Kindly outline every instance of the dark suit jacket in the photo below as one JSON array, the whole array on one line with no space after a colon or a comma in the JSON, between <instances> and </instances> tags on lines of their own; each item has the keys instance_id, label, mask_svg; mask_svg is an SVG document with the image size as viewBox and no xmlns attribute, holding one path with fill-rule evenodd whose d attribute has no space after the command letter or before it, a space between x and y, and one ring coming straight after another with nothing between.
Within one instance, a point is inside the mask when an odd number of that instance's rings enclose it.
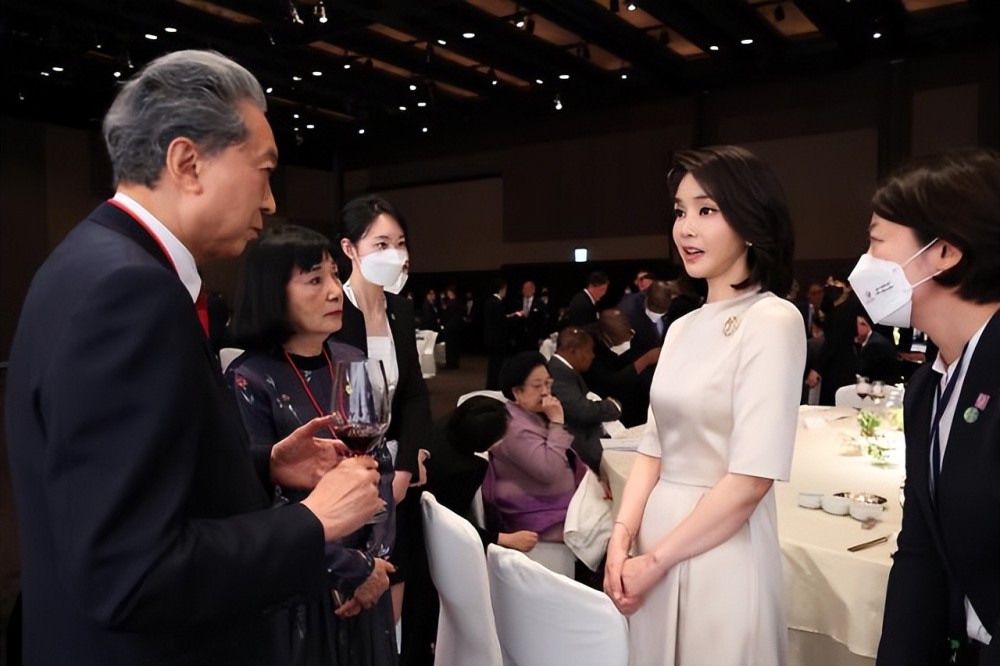
<instances>
[{"instance_id":1,"label":"dark suit jacket","mask_svg":"<svg viewBox=\"0 0 1000 666\"><path fill-rule=\"evenodd\" d=\"M586 383L594 393L604 397L612 397L621 402L623 412L620 419L623 425L630 427L647 422L649 400L649 393L655 366L649 366L641 374L636 372L634 362L637 357L631 349L620 356L614 354L604 344L598 343L595 347L595 357L590 368L582 375Z\"/></svg>"},{"instance_id":2,"label":"dark suit jacket","mask_svg":"<svg viewBox=\"0 0 1000 666\"><path fill-rule=\"evenodd\" d=\"M871 381L881 381L893 384L900 382L900 372L898 366L896 350L891 341L882 335L873 331L868 340L858 351L857 360L858 374L868 377Z\"/></svg>"},{"instance_id":3,"label":"dark suit jacket","mask_svg":"<svg viewBox=\"0 0 1000 666\"><path fill-rule=\"evenodd\" d=\"M532 300L527 317L515 317L510 320L514 329L514 344L518 351L538 350L540 342L545 336L545 331L547 327L547 314L545 306L537 295ZM520 311L523 307L523 297L519 297L514 304L514 310Z\"/></svg>"},{"instance_id":4,"label":"dark suit jacket","mask_svg":"<svg viewBox=\"0 0 1000 666\"><path fill-rule=\"evenodd\" d=\"M824 335L824 342L817 360L817 370L822 378L820 404L833 405L837 389L843 386L856 383L857 359L854 342L856 335L856 318L862 311L862 307L855 294L851 294L844 302L834 308L828 317Z\"/></svg>"},{"instance_id":5,"label":"dark suit jacket","mask_svg":"<svg viewBox=\"0 0 1000 666\"><path fill-rule=\"evenodd\" d=\"M635 334L631 341L630 350L634 351L636 355L640 355L650 350L662 347L663 339L652 320L646 314L645 297L640 293L625 295L617 307L626 315ZM667 315L663 314L660 318L664 323L663 331L665 335L668 322Z\"/></svg>"},{"instance_id":6,"label":"dark suit jacket","mask_svg":"<svg viewBox=\"0 0 1000 666\"><path fill-rule=\"evenodd\" d=\"M423 378L416 347L416 330L412 303L404 297L385 292L389 328L392 333L399 372L399 377L391 408L391 423L386 436L387 440L398 440L399 448L395 465L396 469L418 474L418 450L429 446L432 422L427 386ZM343 325L340 331L333 335L334 339L358 348L368 354L366 326L363 313L345 297L343 313Z\"/></svg>"},{"instance_id":7,"label":"dark suit jacket","mask_svg":"<svg viewBox=\"0 0 1000 666\"><path fill-rule=\"evenodd\" d=\"M572 297L567 308L562 326L584 326L590 324L594 324L597 320L597 314L598 312L596 304L592 302L589 294L585 290L581 290Z\"/></svg>"},{"instance_id":8,"label":"dark suit jacket","mask_svg":"<svg viewBox=\"0 0 1000 666\"><path fill-rule=\"evenodd\" d=\"M589 390L580 373L554 356L549 362L547 367L553 380L552 393L562 404L566 421L565 428L575 437L571 447L595 473L599 473L603 449L600 440L603 433L602 422L618 420L622 413L611 400L591 401L586 396Z\"/></svg>"},{"instance_id":9,"label":"dark suit jacket","mask_svg":"<svg viewBox=\"0 0 1000 666\"><path fill-rule=\"evenodd\" d=\"M189 294L156 241L124 211L104 203L68 235L38 271L26 298L12 349L6 396L6 426L21 541L25 664L281 663L275 646L276 613L265 613L297 594L321 591L326 581L322 524L299 504L272 509L264 459L255 464L235 404L202 331Z\"/></svg>"},{"instance_id":10,"label":"dark suit jacket","mask_svg":"<svg viewBox=\"0 0 1000 666\"><path fill-rule=\"evenodd\" d=\"M483 304L483 338L485 347L489 351L506 351L510 343L506 314L503 303L495 294L490 294Z\"/></svg>"},{"instance_id":11,"label":"dark suit jacket","mask_svg":"<svg viewBox=\"0 0 1000 666\"><path fill-rule=\"evenodd\" d=\"M976 612L993 639L989 652L992 657L980 663L1000 664L1000 482L1000 325L1000 313L989 322L968 365L968 370L958 398L940 477L937 503L932 500L929 488L930 427L937 376L927 364L915 373L905 393L906 475L904 519L889 579L878 661L879 665L946 664L948 639L965 637L964 596L968 596ZM973 420L968 410L985 400L989 401Z\"/></svg>"}]
</instances>

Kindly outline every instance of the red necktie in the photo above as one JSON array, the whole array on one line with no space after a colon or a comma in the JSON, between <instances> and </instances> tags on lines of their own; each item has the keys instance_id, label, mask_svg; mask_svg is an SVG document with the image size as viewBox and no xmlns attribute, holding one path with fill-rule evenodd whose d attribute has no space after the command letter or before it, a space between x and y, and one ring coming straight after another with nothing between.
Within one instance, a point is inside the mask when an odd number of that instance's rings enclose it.
<instances>
[{"instance_id":1,"label":"red necktie","mask_svg":"<svg viewBox=\"0 0 1000 666\"><path fill-rule=\"evenodd\" d=\"M208 304L206 291L202 288L195 302L195 306L196 312L206 337L210 337L209 330L209 321Z\"/></svg>"}]
</instances>

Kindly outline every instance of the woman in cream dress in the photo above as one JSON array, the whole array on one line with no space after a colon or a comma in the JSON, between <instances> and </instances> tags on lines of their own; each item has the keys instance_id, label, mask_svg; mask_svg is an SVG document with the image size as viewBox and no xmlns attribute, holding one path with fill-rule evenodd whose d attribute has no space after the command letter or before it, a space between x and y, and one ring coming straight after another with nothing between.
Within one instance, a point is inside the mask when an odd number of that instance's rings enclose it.
<instances>
[{"instance_id":1,"label":"woman in cream dress","mask_svg":"<svg viewBox=\"0 0 1000 666\"><path fill-rule=\"evenodd\" d=\"M783 192L773 172L749 152L732 146L680 152L669 177L675 212L673 237L689 275L708 281L707 303L670 326L652 384L648 428L624 494L609 546L604 588L621 611L630 616L630 661L635 665L748 664L785 664L787 629L783 611L783 585L772 482L789 478L806 347L800 312L777 294L784 294L790 285L793 236Z\"/></svg>"}]
</instances>

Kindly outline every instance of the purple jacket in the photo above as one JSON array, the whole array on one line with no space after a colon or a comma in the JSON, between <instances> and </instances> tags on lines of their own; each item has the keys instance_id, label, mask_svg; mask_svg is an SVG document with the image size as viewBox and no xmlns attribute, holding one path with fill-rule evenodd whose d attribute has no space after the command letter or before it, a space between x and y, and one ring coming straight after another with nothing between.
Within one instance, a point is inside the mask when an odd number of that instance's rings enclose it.
<instances>
[{"instance_id":1,"label":"purple jacket","mask_svg":"<svg viewBox=\"0 0 1000 666\"><path fill-rule=\"evenodd\" d=\"M573 437L562 428L549 428L547 419L541 414L528 412L512 401L506 404L509 418L504 439L490 451L490 463L482 486L487 528L503 532L526 530L542 532L564 521L569 503L585 470L570 449Z\"/></svg>"}]
</instances>

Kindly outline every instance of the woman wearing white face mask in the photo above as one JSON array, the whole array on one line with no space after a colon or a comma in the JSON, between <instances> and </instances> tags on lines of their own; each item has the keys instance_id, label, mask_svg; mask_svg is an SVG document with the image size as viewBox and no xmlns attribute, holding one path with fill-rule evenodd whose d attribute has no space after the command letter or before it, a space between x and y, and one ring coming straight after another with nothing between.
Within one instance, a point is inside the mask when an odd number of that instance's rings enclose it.
<instances>
[{"instance_id":1,"label":"woman wearing white face mask","mask_svg":"<svg viewBox=\"0 0 1000 666\"><path fill-rule=\"evenodd\" d=\"M419 478L419 450L429 448L432 424L428 392L421 371L415 343L415 322L412 302L392 291L401 289L408 271L406 222L390 203L376 196L368 195L347 202L342 213L342 224L339 236L340 248L351 263L350 277L344 282L343 328L333 337L338 340L362 349L370 358L382 360L392 393L391 422L386 438L398 448L395 457L396 477L392 488L397 504L396 545L390 559L399 570L391 577L395 617L399 618L409 551L424 546L412 542L419 537L419 514L414 496L406 497L412 479Z\"/></svg>"},{"instance_id":2,"label":"woman wearing white face mask","mask_svg":"<svg viewBox=\"0 0 1000 666\"><path fill-rule=\"evenodd\" d=\"M889 579L877 664L1000 664L1000 477L1000 153L985 148L918 159L892 174L875 195L868 253L862 257L849 280L875 323L918 327L941 349L936 360L926 363L912 376L905 395L906 475L903 522Z\"/></svg>"}]
</instances>

